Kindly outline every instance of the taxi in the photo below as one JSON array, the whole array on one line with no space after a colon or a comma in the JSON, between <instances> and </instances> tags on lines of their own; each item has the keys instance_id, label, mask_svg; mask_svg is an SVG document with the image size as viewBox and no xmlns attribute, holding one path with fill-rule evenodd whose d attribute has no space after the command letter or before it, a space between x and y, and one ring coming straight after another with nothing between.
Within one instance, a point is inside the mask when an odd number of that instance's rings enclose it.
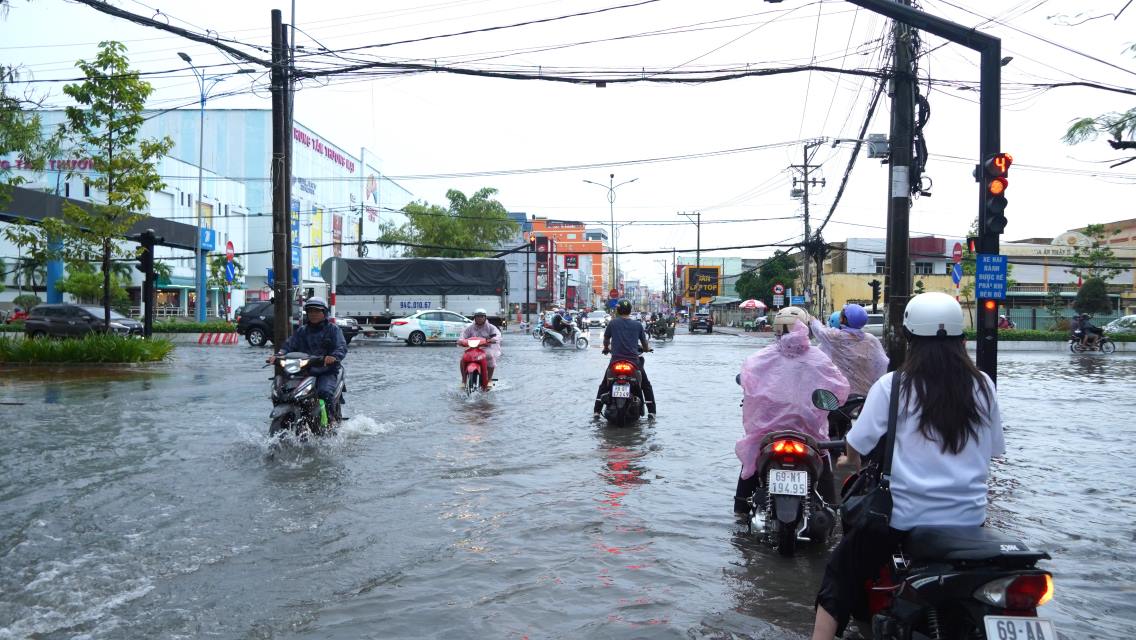
<instances>
[{"instance_id":1,"label":"taxi","mask_svg":"<svg viewBox=\"0 0 1136 640\"><path fill-rule=\"evenodd\" d=\"M391 324L389 335L395 339L402 340L412 346L420 346L429 343L441 343L456 342L460 337L463 330L474 321L458 313L444 310L424 310L403 318L395 319Z\"/></svg>"}]
</instances>

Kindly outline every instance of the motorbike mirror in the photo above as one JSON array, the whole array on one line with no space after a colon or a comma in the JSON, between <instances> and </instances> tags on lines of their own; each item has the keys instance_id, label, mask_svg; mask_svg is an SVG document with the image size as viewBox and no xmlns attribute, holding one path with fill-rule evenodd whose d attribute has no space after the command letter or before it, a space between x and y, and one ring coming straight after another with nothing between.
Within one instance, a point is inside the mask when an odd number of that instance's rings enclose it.
<instances>
[{"instance_id":1,"label":"motorbike mirror","mask_svg":"<svg viewBox=\"0 0 1136 640\"><path fill-rule=\"evenodd\" d=\"M828 411L833 411L839 408L840 404L836 396L831 391L824 389L815 389L811 396L812 402L817 408Z\"/></svg>"},{"instance_id":2,"label":"motorbike mirror","mask_svg":"<svg viewBox=\"0 0 1136 640\"><path fill-rule=\"evenodd\" d=\"M740 386L741 384L740 373L738 373L735 378L735 382Z\"/></svg>"}]
</instances>

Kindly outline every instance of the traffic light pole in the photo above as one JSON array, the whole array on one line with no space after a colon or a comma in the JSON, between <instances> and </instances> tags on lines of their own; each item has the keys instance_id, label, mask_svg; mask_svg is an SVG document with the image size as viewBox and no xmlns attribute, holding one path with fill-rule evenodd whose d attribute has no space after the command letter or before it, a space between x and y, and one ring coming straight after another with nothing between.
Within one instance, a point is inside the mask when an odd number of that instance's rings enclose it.
<instances>
[{"instance_id":1,"label":"traffic light pole","mask_svg":"<svg viewBox=\"0 0 1136 640\"><path fill-rule=\"evenodd\" d=\"M967 26L946 20L892 0L846 0L853 4L964 46L980 53L980 92L979 159L987 159L1000 152L1000 94L1001 40ZM978 313L977 367L996 381L997 365L997 336L996 315ZM986 254L996 254L1000 251L998 235L987 227L986 192L985 181L979 178L979 252ZM978 302L981 310L986 301L981 298ZM980 166L975 176L982 176ZM889 314L896 311L889 308Z\"/></svg>"}]
</instances>

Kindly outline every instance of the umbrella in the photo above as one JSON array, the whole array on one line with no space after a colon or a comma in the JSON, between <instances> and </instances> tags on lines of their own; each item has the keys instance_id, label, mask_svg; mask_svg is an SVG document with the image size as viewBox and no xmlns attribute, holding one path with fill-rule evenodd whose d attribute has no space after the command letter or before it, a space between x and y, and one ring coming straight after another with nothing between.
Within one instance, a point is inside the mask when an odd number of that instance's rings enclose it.
<instances>
[{"instance_id":1,"label":"umbrella","mask_svg":"<svg viewBox=\"0 0 1136 640\"><path fill-rule=\"evenodd\" d=\"M749 299L744 301L739 304L739 308L744 309L763 309L767 306L762 302L758 300L754 299Z\"/></svg>"}]
</instances>

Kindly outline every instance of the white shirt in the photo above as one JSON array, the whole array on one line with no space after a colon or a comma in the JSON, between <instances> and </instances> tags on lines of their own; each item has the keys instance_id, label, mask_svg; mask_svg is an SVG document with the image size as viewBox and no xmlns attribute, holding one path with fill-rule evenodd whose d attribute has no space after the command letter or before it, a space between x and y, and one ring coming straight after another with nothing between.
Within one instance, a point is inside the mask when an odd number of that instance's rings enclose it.
<instances>
[{"instance_id":1,"label":"white shirt","mask_svg":"<svg viewBox=\"0 0 1136 640\"><path fill-rule=\"evenodd\" d=\"M898 409L895 448L892 461L891 488L893 499L892 527L901 530L930 525L975 526L983 524L986 518L989 460L1006 453L1001 418L993 383L983 373L990 390L990 402L986 403L976 384L975 392L980 418L975 427L978 437L970 439L958 454L944 453L939 442L929 439L917 430L921 410L911 407L915 399L902 398ZM893 372L881 377L871 388L859 417L847 436L848 444L863 455L868 454L886 434Z\"/></svg>"}]
</instances>

